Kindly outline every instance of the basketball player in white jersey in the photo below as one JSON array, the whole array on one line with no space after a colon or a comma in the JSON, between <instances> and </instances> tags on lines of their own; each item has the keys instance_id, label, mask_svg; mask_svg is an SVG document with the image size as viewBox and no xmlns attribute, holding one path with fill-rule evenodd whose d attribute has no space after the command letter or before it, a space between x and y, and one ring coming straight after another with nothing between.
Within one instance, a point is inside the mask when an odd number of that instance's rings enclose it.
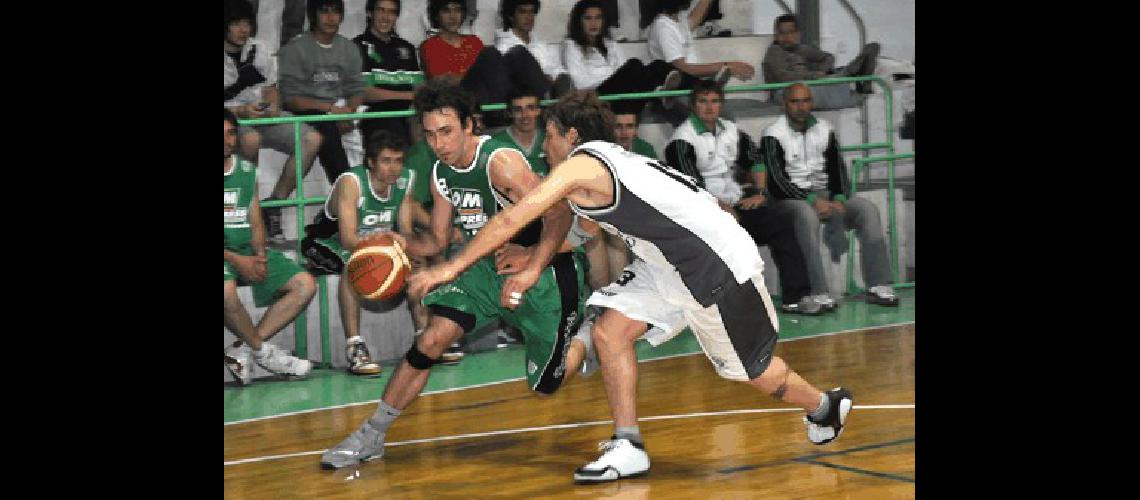
<instances>
[{"instance_id":1,"label":"basketball player in white jersey","mask_svg":"<svg viewBox=\"0 0 1140 500\"><path fill-rule=\"evenodd\" d=\"M637 363L634 342L642 336L656 346L676 336L685 326L689 326L720 376L751 385L775 398L804 408L809 441L824 445L839 436L852 405L852 393L840 387L823 394L772 353L777 337L776 313L762 278L763 263L753 241L728 213L721 210L713 196L697 186L693 179L655 160L631 153L614 144L612 112L592 92L572 92L547 109L547 134L544 147L552 168L548 176L519 202L494 216L454 259L410 276L409 293L419 295L437 285L454 280L460 272L507 241L510 237L553 205L567 201L575 212L625 240L637 258L618 281L594 292L587 303L606 309L591 329L615 426L614 436L602 445L603 455L574 472L578 482L605 482L647 473L651 464L641 439L636 414Z\"/></svg>"}]
</instances>

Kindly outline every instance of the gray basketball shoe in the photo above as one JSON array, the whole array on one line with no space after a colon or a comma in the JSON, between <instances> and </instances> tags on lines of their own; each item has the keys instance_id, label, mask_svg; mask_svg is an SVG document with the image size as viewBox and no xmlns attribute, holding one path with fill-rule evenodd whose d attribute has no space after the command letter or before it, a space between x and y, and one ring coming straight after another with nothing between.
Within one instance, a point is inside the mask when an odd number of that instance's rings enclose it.
<instances>
[{"instance_id":1,"label":"gray basketball shoe","mask_svg":"<svg viewBox=\"0 0 1140 500\"><path fill-rule=\"evenodd\" d=\"M322 454L320 464L323 469L332 470L354 465L382 457L384 450L384 435L375 429L367 419L363 425L334 447Z\"/></svg>"}]
</instances>

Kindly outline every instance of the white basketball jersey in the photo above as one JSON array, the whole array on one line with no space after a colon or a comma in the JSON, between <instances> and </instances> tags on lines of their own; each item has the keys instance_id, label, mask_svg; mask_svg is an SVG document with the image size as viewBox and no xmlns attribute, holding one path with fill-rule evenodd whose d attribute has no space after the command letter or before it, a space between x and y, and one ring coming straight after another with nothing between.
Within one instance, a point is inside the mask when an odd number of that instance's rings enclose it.
<instances>
[{"instance_id":1,"label":"white basketball jersey","mask_svg":"<svg viewBox=\"0 0 1140 500\"><path fill-rule=\"evenodd\" d=\"M721 209L712 195L697 185L694 179L656 160L627 151L615 144L602 141L590 141L574 149L569 155L586 154L598 160L609 169L614 182L614 199L611 205L603 207L581 207L570 204L575 212L598 222L603 229L622 238L637 256L655 268L678 273L695 300L706 308L716 302L724 284L731 282L743 283L762 272L763 262L754 241L730 214Z\"/></svg>"}]
</instances>

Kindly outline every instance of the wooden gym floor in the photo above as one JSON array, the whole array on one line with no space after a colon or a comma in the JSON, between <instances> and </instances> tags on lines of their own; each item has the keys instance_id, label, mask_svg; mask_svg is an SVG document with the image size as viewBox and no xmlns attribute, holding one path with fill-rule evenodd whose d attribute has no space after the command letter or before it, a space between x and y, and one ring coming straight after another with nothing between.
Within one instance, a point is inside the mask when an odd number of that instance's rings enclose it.
<instances>
[{"instance_id":1,"label":"wooden gym floor","mask_svg":"<svg viewBox=\"0 0 1140 500\"><path fill-rule=\"evenodd\" d=\"M776 352L806 379L823 390L843 384L854 392L855 405L842 436L828 445L814 446L807 441L801 412L744 384L720 379L702 352L639 363L639 418L652 464L648 476L599 485L574 485L572 470L597 457L596 444L613 432L600 374L574 380L552 397L537 398L519 381L423 396L409 407L388 432L384 458L336 472L319 469L319 454L343 439L375 411L375 404L361 404L229 424L224 429L224 495L229 498L401 498L502 496L536 498L759 498L909 498L915 496L915 328L912 322L778 343Z\"/></svg>"}]
</instances>

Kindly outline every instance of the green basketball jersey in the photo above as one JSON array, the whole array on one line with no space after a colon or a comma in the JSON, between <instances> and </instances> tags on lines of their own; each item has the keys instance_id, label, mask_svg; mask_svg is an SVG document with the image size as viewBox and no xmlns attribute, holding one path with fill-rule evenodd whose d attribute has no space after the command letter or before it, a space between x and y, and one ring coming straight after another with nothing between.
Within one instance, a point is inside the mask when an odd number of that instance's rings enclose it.
<instances>
[{"instance_id":1,"label":"green basketball jersey","mask_svg":"<svg viewBox=\"0 0 1140 500\"><path fill-rule=\"evenodd\" d=\"M542 147L545 136L544 132L541 128L537 130L531 149L529 152L519 144L509 133L509 127L492 136L492 138L501 141L522 152L530 164L533 171L541 176L545 177L549 171L549 167L546 161L544 152Z\"/></svg>"},{"instance_id":2,"label":"green basketball jersey","mask_svg":"<svg viewBox=\"0 0 1140 500\"><path fill-rule=\"evenodd\" d=\"M415 171L417 179L430 179L432 167L438 159L425 140L420 140L411 146L405 154L404 161L405 171ZM429 213L434 201L431 195L429 183L420 181L412 191L413 199L420 202Z\"/></svg>"},{"instance_id":3,"label":"green basketball jersey","mask_svg":"<svg viewBox=\"0 0 1140 500\"><path fill-rule=\"evenodd\" d=\"M224 174L224 248L243 254L251 254L250 242L252 235L249 219L250 206L257 193L257 175L256 166L251 163L233 155L233 164L231 170Z\"/></svg>"},{"instance_id":4,"label":"green basketball jersey","mask_svg":"<svg viewBox=\"0 0 1140 500\"><path fill-rule=\"evenodd\" d=\"M341 177L350 176L355 178L360 189L360 196L357 202L357 236L362 237L370 233L384 231L398 231L398 212L405 195L414 191L416 175L414 171L405 168L394 184L383 192L379 191L372 183L370 175L365 166L359 165L342 174L336 181L341 182ZM326 205L326 213L330 212Z\"/></svg>"},{"instance_id":5,"label":"green basketball jersey","mask_svg":"<svg viewBox=\"0 0 1140 500\"><path fill-rule=\"evenodd\" d=\"M450 166L438 161L434 164L432 173L433 187L456 208L454 224L465 235L465 241L469 241L485 225L488 220L499 212L502 206L511 204L505 197L492 188L487 170L488 158L496 151L502 149L518 150L510 144L494 139L489 136L481 136L478 148L472 164L460 169Z\"/></svg>"}]
</instances>

